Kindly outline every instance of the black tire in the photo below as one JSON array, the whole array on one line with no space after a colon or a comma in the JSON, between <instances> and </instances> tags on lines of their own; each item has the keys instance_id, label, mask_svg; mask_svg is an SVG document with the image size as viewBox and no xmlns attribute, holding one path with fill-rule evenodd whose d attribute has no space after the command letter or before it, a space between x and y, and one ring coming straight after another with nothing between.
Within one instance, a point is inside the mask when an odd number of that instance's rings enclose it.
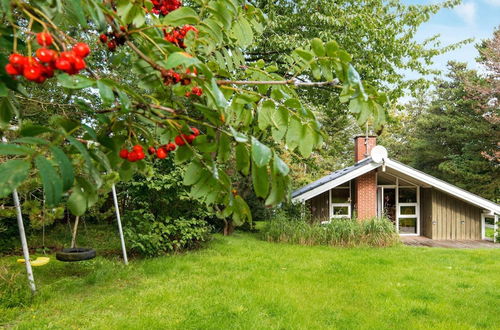
<instances>
[{"instance_id":1,"label":"black tire","mask_svg":"<svg viewBox=\"0 0 500 330\"><path fill-rule=\"evenodd\" d=\"M56 259L60 261L67 262L73 262L87 260L92 259L96 257L96 252L94 249L88 248L66 248L61 251L56 252Z\"/></svg>"}]
</instances>

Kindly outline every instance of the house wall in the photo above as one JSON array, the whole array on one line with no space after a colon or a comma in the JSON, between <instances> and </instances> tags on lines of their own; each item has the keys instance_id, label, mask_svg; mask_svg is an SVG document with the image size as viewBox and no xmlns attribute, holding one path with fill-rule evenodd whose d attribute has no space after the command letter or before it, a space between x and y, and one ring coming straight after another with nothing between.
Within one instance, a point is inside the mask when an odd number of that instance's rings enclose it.
<instances>
[{"instance_id":1,"label":"house wall","mask_svg":"<svg viewBox=\"0 0 500 330\"><path fill-rule=\"evenodd\" d=\"M329 220L329 190L323 193L312 198L307 201L312 217L314 221L324 221Z\"/></svg>"},{"instance_id":2,"label":"house wall","mask_svg":"<svg viewBox=\"0 0 500 330\"><path fill-rule=\"evenodd\" d=\"M447 194L432 188L432 220L431 224L432 228L432 239L445 240L481 240L481 209Z\"/></svg>"},{"instance_id":3,"label":"house wall","mask_svg":"<svg viewBox=\"0 0 500 330\"><path fill-rule=\"evenodd\" d=\"M432 238L432 188L420 188L420 221L421 235L427 237Z\"/></svg>"}]
</instances>

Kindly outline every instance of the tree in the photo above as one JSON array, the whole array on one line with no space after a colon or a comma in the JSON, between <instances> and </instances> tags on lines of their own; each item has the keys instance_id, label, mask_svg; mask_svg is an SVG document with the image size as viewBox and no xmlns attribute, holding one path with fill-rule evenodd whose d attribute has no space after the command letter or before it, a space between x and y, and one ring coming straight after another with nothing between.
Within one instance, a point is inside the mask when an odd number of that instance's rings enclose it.
<instances>
[{"instance_id":1,"label":"tree","mask_svg":"<svg viewBox=\"0 0 500 330\"><path fill-rule=\"evenodd\" d=\"M401 160L425 172L489 199L498 200L500 193L498 185L500 178L500 169L498 165L498 142L500 138L498 120L492 120L490 110L484 111L483 107L485 103L469 93L469 88L473 83L485 87L485 78L478 75L476 71L467 69L465 64L450 62L448 79L443 79L436 82L436 91L429 96L425 96L408 105L406 114L401 120L393 125L399 133L388 140L392 140L388 147L397 154L402 155Z\"/></svg>"},{"instance_id":2,"label":"tree","mask_svg":"<svg viewBox=\"0 0 500 330\"><path fill-rule=\"evenodd\" d=\"M219 216L237 225L251 219L250 209L235 189L231 174L235 171L251 176L254 192L271 206L285 199L289 190L289 168L273 148L280 143L307 158L322 142L322 134L316 115L301 102L297 90L302 86L321 86L341 89L340 100L350 104L350 110L362 123L370 118L378 125L383 125L387 96L363 81L351 63L351 56L334 41L315 39L288 55L286 77L279 75L280 66L262 61L248 63L243 53L253 45L267 22L261 10L245 2L227 0L207 1L197 0L182 8L178 0L28 1L2 1L1 63L5 68L0 77L0 113L2 136L10 141L0 146L1 159L0 174L8 180L0 181L0 198L8 195L30 178L39 178L44 190L45 203L49 208L65 203L73 214L80 215L96 202L100 189L119 179L128 181L136 171L148 173L152 162L158 162L170 152L176 163L185 165L184 184L191 186L191 196L202 201ZM49 113L31 122L25 119L26 109L18 105L22 96L39 104L61 102L79 108L78 112ZM36 82L49 86L56 96L48 100L36 100L37 95L24 88ZM128 75L116 77L115 67L129 67ZM302 81L297 77L310 72L317 82ZM145 159L144 147L152 147L152 155ZM95 40L90 47L78 40ZM6 56L9 52L27 55ZM99 102L91 102L99 94Z\"/></svg>"}]
</instances>

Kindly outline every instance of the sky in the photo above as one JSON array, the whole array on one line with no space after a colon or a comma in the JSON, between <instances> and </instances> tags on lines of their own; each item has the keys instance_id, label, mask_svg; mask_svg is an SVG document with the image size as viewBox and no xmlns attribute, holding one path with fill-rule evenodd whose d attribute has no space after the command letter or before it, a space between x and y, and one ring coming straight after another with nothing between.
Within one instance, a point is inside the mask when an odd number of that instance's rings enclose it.
<instances>
[{"instance_id":1,"label":"sky","mask_svg":"<svg viewBox=\"0 0 500 330\"><path fill-rule=\"evenodd\" d=\"M416 36L417 40L421 41L436 34L440 34L440 39L443 45L448 45L469 38L475 38L473 42L456 50L437 57L434 64L437 68L444 69L448 61L452 60L468 63L469 68L481 70L474 59L479 55L474 45L483 39L491 38L495 27L500 26L500 0L463 0L460 5L452 9L443 9L420 27ZM438 3L442 1L434 0L402 0L407 4L423 4Z\"/></svg>"}]
</instances>

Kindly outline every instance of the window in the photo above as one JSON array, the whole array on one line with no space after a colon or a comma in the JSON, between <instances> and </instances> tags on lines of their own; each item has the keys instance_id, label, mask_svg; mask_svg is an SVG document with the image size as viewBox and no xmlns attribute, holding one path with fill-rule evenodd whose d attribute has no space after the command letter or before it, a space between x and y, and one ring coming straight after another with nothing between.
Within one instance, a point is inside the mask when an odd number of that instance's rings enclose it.
<instances>
[{"instance_id":1,"label":"window","mask_svg":"<svg viewBox=\"0 0 500 330\"><path fill-rule=\"evenodd\" d=\"M398 230L400 234L416 234L418 230L418 202L417 193L418 191L416 187L400 187L399 189L398 202Z\"/></svg>"},{"instance_id":2,"label":"window","mask_svg":"<svg viewBox=\"0 0 500 330\"><path fill-rule=\"evenodd\" d=\"M351 205L350 186L340 186L342 187L337 187L331 190L331 218L351 218Z\"/></svg>"},{"instance_id":3,"label":"window","mask_svg":"<svg viewBox=\"0 0 500 330\"><path fill-rule=\"evenodd\" d=\"M417 201L417 192L416 188L406 188L400 187L399 190L399 203L416 203Z\"/></svg>"}]
</instances>

